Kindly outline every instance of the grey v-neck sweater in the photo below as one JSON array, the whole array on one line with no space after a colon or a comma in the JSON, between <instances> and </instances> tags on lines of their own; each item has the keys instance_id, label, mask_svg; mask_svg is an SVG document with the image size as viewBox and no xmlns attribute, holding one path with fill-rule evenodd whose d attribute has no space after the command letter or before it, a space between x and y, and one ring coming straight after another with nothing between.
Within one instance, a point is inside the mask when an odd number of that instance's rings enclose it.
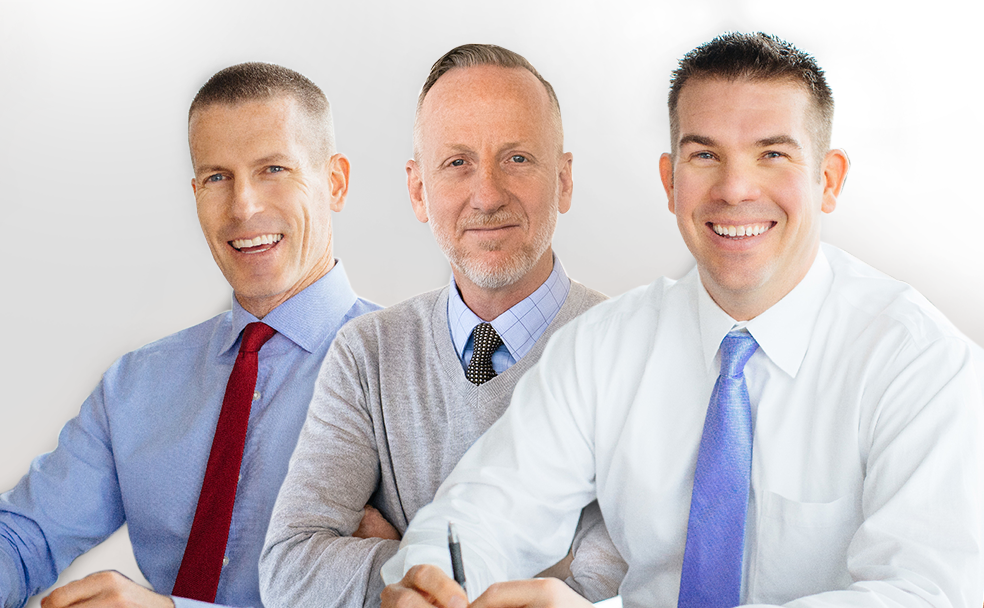
<instances>
[{"instance_id":1,"label":"grey v-neck sweater","mask_svg":"<svg viewBox=\"0 0 984 608\"><path fill-rule=\"evenodd\" d=\"M507 370L478 387L466 379L450 336L447 314L448 288L423 294L386 309L354 319L339 331L322 366L307 419L271 518L260 568L262 597L266 607L320 605L355 607L379 605L380 568L398 549L397 541L352 538L367 503L374 504L402 535L416 512L431 501L437 489L470 445L504 413L518 379L538 360L552 332L606 297L573 281L567 298L557 315L529 353ZM589 595L614 596L624 568L601 523L602 543L590 540L583 545L599 555L576 559L591 571L584 573L585 587L601 587Z\"/></svg>"}]
</instances>

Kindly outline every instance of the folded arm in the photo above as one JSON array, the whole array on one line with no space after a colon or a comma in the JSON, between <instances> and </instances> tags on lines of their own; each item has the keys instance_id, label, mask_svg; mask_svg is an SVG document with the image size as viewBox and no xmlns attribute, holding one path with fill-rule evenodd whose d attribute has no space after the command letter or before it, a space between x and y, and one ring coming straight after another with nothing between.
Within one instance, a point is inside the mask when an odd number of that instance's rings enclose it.
<instances>
[{"instance_id":1,"label":"folded arm","mask_svg":"<svg viewBox=\"0 0 984 608\"><path fill-rule=\"evenodd\" d=\"M383 586L379 574L382 564L396 552L399 541L374 537L358 538L357 534L387 536L398 530L389 526L384 513L377 520L371 511L365 521L366 510L379 479L379 458L359 364L345 345L344 334L339 334L328 352L316 385L310 409L273 512L259 566L261 596L267 608L319 605L360 607L377 603Z\"/></svg>"}]
</instances>

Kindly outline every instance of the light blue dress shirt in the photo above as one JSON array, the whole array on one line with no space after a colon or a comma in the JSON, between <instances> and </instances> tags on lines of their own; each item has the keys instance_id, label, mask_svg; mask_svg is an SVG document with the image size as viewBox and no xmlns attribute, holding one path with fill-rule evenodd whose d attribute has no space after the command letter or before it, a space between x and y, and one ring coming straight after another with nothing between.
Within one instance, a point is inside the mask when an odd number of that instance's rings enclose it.
<instances>
[{"instance_id":1,"label":"light blue dress shirt","mask_svg":"<svg viewBox=\"0 0 984 608\"><path fill-rule=\"evenodd\" d=\"M558 257L554 254L552 272L544 283L528 296L490 322L503 341L503 345L492 353L492 367L499 375L528 353L560 310L570 290L571 283ZM448 321L452 339L463 368L467 368L474 350L472 334L475 327L484 321L464 304L452 275L448 304Z\"/></svg>"},{"instance_id":2,"label":"light blue dress shirt","mask_svg":"<svg viewBox=\"0 0 984 608\"><path fill-rule=\"evenodd\" d=\"M167 594L172 590L188 538L226 386L239 348L241 330L256 319L234 300L232 310L132 352L115 361L74 418L61 430L57 449L34 459L27 475L12 490L0 495L0 606L21 607L29 597L54 584L61 569L127 522L137 564L157 592ZM216 601L231 606L260 606L257 565L269 518L309 405L319 367L337 330L349 319L380 307L355 295L339 262L328 274L272 311L262 320L278 332L260 351L258 373L226 555ZM202 603L176 597L178 608Z\"/></svg>"}]
</instances>

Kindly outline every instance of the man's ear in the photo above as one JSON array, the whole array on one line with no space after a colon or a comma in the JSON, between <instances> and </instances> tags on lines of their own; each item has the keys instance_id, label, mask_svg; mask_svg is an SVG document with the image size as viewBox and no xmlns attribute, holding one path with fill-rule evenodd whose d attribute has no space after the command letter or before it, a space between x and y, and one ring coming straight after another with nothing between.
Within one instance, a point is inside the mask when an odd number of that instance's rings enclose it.
<instances>
[{"instance_id":1,"label":"man's ear","mask_svg":"<svg viewBox=\"0 0 984 608\"><path fill-rule=\"evenodd\" d=\"M193 190L193 194L197 195L197 183L196 178L193 177L191 180L191 186Z\"/></svg>"},{"instance_id":2,"label":"man's ear","mask_svg":"<svg viewBox=\"0 0 984 608\"><path fill-rule=\"evenodd\" d=\"M419 167L415 160L411 159L406 163L407 181L407 186L410 199L413 210L416 217L420 222L426 223L429 219L427 213L423 192L423 182Z\"/></svg>"},{"instance_id":3,"label":"man's ear","mask_svg":"<svg viewBox=\"0 0 984 608\"><path fill-rule=\"evenodd\" d=\"M850 162L845 151L838 149L832 149L826 154L822 169L822 181L824 189L821 210L825 213L831 213L836 207L837 199L844 185L849 170Z\"/></svg>"},{"instance_id":4,"label":"man's ear","mask_svg":"<svg viewBox=\"0 0 984 608\"><path fill-rule=\"evenodd\" d=\"M660 158L659 163L659 170L664 189L667 196L668 208L671 213L675 213L675 207L673 183L673 161L671 155L667 153L663 153Z\"/></svg>"},{"instance_id":5,"label":"man's ear","mask_svg":"<svg viewBox=\"0 0 984 608\"><path fill-rule=\"evenodd\" d=\"M561 164L559 176L560 190L558 209L559 213L565 213L570 209L571 205L573 189L572 168L573 155L568 151L561 156Z\"/></svg>"},{"instance_id":6,"label":"man's ear","mask_svg":"<svg viewBox=\"0 0 984 608\"><path fill-rule=\"evenodd\" d=\"M331 200L330 207L332 211L339 212L343 209L348 191L349 183L350 163L346 156L340 153L333 154L328 162L329 164L328 168Z\"/></svg>"}]
</instances>

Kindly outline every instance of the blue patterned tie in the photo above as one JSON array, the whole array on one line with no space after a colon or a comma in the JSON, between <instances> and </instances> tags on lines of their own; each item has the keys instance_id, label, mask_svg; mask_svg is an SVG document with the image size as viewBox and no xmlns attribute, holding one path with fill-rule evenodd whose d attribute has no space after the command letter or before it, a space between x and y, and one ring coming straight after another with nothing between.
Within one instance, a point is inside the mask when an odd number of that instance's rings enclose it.
<instances>
[{"instance_id":1,"label":"blue patterned tie","mask_svg":"<svg viewBox=\"0 0 984 608\"><path fill-rule=\"evenodd\" d=\"M743 368L758 346L752 335L742 332L731 332L721 343L721 371L714 388L706 415L696 466L678 603L678 608L729 608L740 604L744 534L752 456L752 430L750 406Z\"/></svg>"}]
</instances>

